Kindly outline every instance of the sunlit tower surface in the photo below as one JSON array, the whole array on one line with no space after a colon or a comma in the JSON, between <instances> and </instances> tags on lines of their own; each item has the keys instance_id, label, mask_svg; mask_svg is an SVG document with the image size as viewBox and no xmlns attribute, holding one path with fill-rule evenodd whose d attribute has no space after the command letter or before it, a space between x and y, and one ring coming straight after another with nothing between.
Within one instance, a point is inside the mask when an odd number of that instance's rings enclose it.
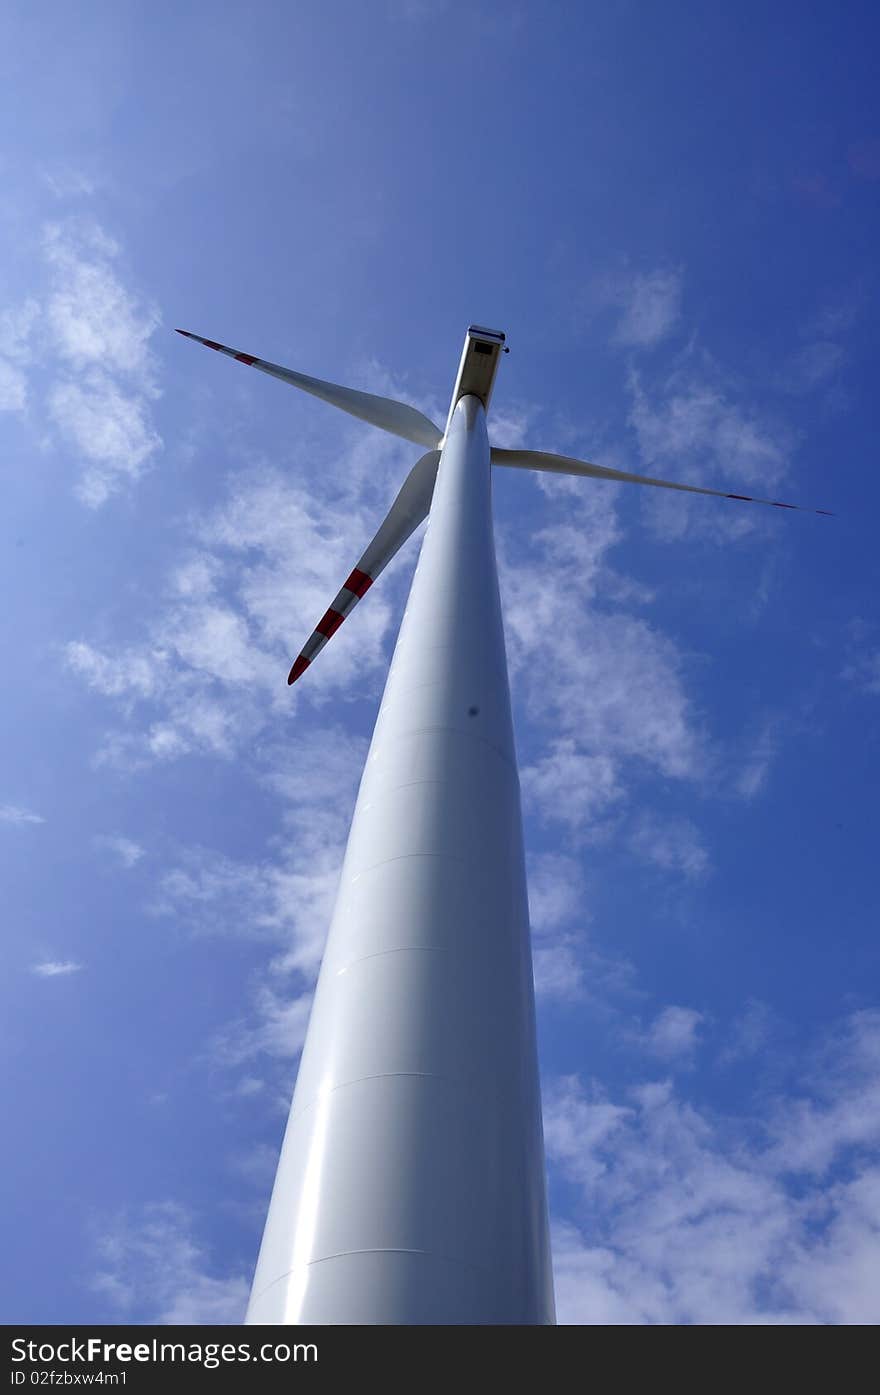
<instances>
[{"instance_id":1,"label":"sunlit tower surface","mask_svg":"<svg viewBox=\"0 0 880 1395\"><path fill-rule=\"evenodd\" d=\"M785 504L642 477L547 453L491 448L486 418L505 335L473 326L467 332L444 432L409 405L317 380L191 334L198 341L425 448L372 540L292 666L288 683L298 680L402 545L425 517L429 518L360 787L246 1317L250 1324L546 1324L554 1321L521 811L491 513L491 466L511 466L629 482L792 508Z\"/></svg>"}]
</instances>

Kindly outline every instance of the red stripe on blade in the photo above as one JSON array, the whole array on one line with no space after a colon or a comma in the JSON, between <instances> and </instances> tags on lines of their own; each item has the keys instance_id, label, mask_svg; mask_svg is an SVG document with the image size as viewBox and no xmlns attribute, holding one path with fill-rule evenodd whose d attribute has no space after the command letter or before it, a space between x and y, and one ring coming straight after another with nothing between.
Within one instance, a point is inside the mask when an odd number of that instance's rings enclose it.
<instances>
[{"instance_id":1,"label":"red stripe on blade","mask_svg":"<svg viewBox=\"0 0 880 1395\"><path fill-rule=\"evenodd\" d=\"M234 356L236 360L249 365L253 365L257 360L255 357L242 352L243 353L238 353Z\"/></svg>"},{"instance_id":2,"label":"red stripe on blade","mask_svg":"<svg viewBox=\"0 0 880 1395\"><path fill-rule=\"evenodd\" d=\"M782 508L787 509L797 509L797 506L792 505L775 501L771 501L773 506Z\"/></svg>"},{"instance_id":3,"label":"red stripe on blade","mask_svg":"<svg viewBox=\"0 0 880 1395\"><path fill-rule=\"evenodd\" d=\"M363 596L372 584L372 578L367 574L359 569L355 568L347 579L343 584L345 588L360 598Z\"/></svg>"},{"instance_id":4,"label":"red stripe on blade","mask_svg":"<svg viewBox=\"0 0 880 1395\"><path fill-rule=\"evenodd\" d=\"M728 493L726 497L733 499L751 502L754 502L754 499L750 496L743 496L738 494Z\"/></svg>"},{"instance_id":5,"label":"red stripe on blade","mask_svg":"<svg viewBox=\"0 0 880 1395\"><path fill-rule=\"evenodd\" d=\"M216 342L206 339L202 339L201 342L206 346L218 351L223 351L224 347Z\"/></svg>"},{"instance_id":6,"label":"red stripe on blade","mask_svg":"<svg viewBox=\"0 0 880 1395\"><path fill-rule=\"evenodd\" d=\"M330 608L317 624L315 632L323 635L329 639L336 631L343 622L345 616Z\"/></svg>"},{"instance_id":7,"label":"red stripe on blade","mask_svg":"<svg viewBox=\"0 0 880 1395\"><path fill-rule=\"evenodd\" d=\"M310 665L310 660L301 655L296 658L293 664L288 677L288 686L297 680Z\"/></svg>"}]
</instances>

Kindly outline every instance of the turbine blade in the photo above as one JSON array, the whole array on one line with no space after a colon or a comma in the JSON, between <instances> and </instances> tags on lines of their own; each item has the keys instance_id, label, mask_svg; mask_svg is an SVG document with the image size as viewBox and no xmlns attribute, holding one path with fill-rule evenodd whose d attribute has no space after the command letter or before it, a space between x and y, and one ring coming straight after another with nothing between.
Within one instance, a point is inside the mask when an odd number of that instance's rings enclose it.
<instances>
[{"instance_id":1,"label":"turbine blade","mask_svg":"<svg viewBox=\"0 0 880 1395\"><path fill-rule=\"evenodd\" d=\"M835 516L828 511L820 509L811 509L792 504L663 480L615 470L564 456L541 452L492 448L491 459L493 464L528 469L626 482L749 502L754 502L790 510L808 511L827 516Z\"/></svg>"},{"instance_id":2,"label":"turbine blade","mask_svg":"<svg viewBox=\"0 0 880 1395\"><path fill-rule=\"evenodd\" d=\"M292 665L288 678L289 686L299 678L420 523L424 520L430 509L440 452L433 450L424 455L413 467L375 535Z\"/></svg>"},{"instance_id":3,"label":"turbine blade","mask_svg":"<svg viewBox=\"0 0 880 1395\"><path fill-rule=\"evenodd\" d=\"M442 431L424 415L409 405L307 376L184 330L176 330L180 334L303 390L360 419L412 442L432 449L438 446L442 436Z\"/></svg>"}]
</instances>

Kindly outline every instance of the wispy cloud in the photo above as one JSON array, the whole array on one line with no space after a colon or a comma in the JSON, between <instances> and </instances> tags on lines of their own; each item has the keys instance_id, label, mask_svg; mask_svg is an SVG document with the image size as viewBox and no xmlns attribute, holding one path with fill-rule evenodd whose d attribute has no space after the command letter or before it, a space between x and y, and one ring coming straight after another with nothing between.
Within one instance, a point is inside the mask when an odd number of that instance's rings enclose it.
<instances>
[{"instance_id":1,"label":"wispy cloud","mask_svg":"<svg viewBox=\"0 0 880 1395\"><path fill-rule=\"evenodd\" d=\"M588 917L584 879L580 864L575 858L561 854L541 854L530 859L528 883L535 989L539 997L573 1000L582 996L584 975L584 932Z\"/></svg>"},{"instance_id":2,"label":"wispy cloud","mask_svg":"<svg viewBox=\"0 0 880 1395\"><path fill-rule=\"evenodd\" d=\"M308 689L291 690L284 684L290 660L328 605L381 518L365 505L373 487L354 497L323 487L320 493L273 472L255 472L231 483L227 499L206 519L193 520L198 542L174 571L141 640L112 651L80 638L66 645L66 662L96 693L118 700L127 728L107 738L102 758L129 767L198 752L229 757L284 711L303 700L319 705L349 688L354 674L379 680L395 582L390 568L310 672Z\"/></svg>"},{"instance_id":3,"label":"wispy cloud","mask_svg":"<svg viewBox=\"0 0 880 1395\"><path fill-rule=\"evenodd\" d=\"M311 729L308 735L265 750L255 777L278 799L285 831L280 853L270 853L260 862L240 862L208 849L182 848L174 866L159 876L152 909L194 933L263 940L275 950L265 972L252 983L248 1013L220 1031L212 1045L212 1058L234 1067L261 1055L285 1060L296 1055L302 1045L311 1004L311 994L332 913L347 832L366 749L365 742L335 728Z\"/></svg>"},{"instance_id":4,"label":"wispy cloud","mask_svg":"<svg viewBox=\"0 0 880 1395\"><path fill-rule=\"evenodd\" d=\"M651 349L667 337L680 320L683 279L682 269L658 268L648 272L625 271L607 277L600 283L599 300L616 308L619 316L612 337L614 343L626 348Z\"/></svg>"},{"instance_id":5,"label":"wispy cloud","mask_svg":"<svg viewBox=\"0 0 880 1395\"><path fill-rule=\"evenodd\" d=\"M0 411L23 411L27 401L27 384L25 376L21 369L3 357L0 357Z\"/></svg>"},{"instance_id":6,"label":"wispy cloud","mask_svg":"<svg viewBox=\"0 0 880 1395\"><path fill-rule=\"evenodd\" d=\"M0 315L0 411L24 411L28 401L28 383L25 370L32 357L31 344L34 326L40 315L40 309L34 298L28 298L18 306L7 308Z\"/></svg>"},{"instance_id":7,"label":"wispy cloud","mask_svg":"<svg viewBox=\"0 0 880 1395\"><path fill-rule=\"evenodd\" d=\"M649 382L641 373L631 372L629 380L631 399L630 422L636 433L643 473L680 482L751 493L773 499L788 470L795 437L783 422L741 400L736 388L707 355L688 350L674 370ZM718 542L728 542L743 538L768 525L767 510L716 500L699 500L661 490L645 490L642 494L642 510L656 534L667 541L695 535Z\"/></svg>"},{"instance_id":8,"label":"wispy cloud","mask_svg":"<svg viewBox=\"0 0 880 1395\"><path fill-rule=\"evenodd\" d=\"M262 1056L288 1062L298 1055L304 1043L312 1001L312 991L295 994L266 982L258 990L254 996L249 1014L233 1022L219 1032L213 1040L210 1048L212 1060L228 1067L236 1067Z\"/></svg>"},{"instance_id":9,"label":"wispy cloud","mask_svg":"<svg viewBox=\"0 0 880 1395\"><path fill-rule=\"evenodd\" d=\"M696 879L704 875L709 867L709 855L703 844L697 827L689 819L646 812L638 817L630 833L630 847L638 857L665 870L679 873L690 879Z\"/></svg>"},{"instance_id":10,"label":"wispy cloud","mask_svg":"<svg viewBox=\"0 0 880 1395\"><path fill-rule=\"evenodd\" d=\"M134 698L151 696L159 686L162 666L166 660L165 653L130 649L110 656L101 653L85 642L72 640L65 647L66 660L72 671L82 677L89 687L105 696Z\"/></svg>"},{"instance_id":11,"label":"wispy cloud","mask_svg":"<svg viewBox=\"0 0 880 1395\"><path fill-rule=\"evenodd\" d=\"M880 695L880 650L869 650L857 655L845 666L842 672L842 677L856 687L867 693L874 695Z\"/></svg>"},{"instance_id":12,"label":"wispy cloud","mask_svg":"<svg viewBox=\"0 0 880 1395\"><path fill-rule=\"evenodd\" d=\"M602 817L624 798L618 768L610 756L603 754L589 754L578 749L574 740L569 738L553 742L549 751L533 764L524 767L521 773L526 807L535 809L545 822L561 822L577 833L596 832L603 828Z\"/></svg>"},{"instance_id":13,"label":"wispy cloud","mask_svg":"<svg viewBox=\"0 0 880 1395\"><path fill-rule=\"evenodd\" d=\"M279 1153L278 1149L267 1144L258 1142L235 1154L229 1161L230 1170L256 1188L268 1196L276 1171Z\"/></svg>"},{"instance_id":14,"label":"wispy cloud","mask_svg":"<svg viewBox=\"0 0 880 1395\"><path fill-rule=\"evenodd\" d=\"M252 774L280 799L285 832L281 856L269 855L260 862L242 862L207 848L181 848L174 866L158 877L153 910L159 915L171 915L200 934L209 933L275 940L285 951L285 966L312 975L319 962L367 743L333 727L312 729L280 747L268 746Z\"/></svg>"},{"instance_id":15,"label":"wispy cloud","mask_svg":"<svg viewBox=\"0 0 880 1395\"><path fill-rule=\"evenodd\" d=\"M770 767L776 755L778 745L777 722L767 720L761 727L746 753L735 776L735 789L743 799L752 799L765 788Z\"/></svg>"},{"instance_id":16,"label":"wispy cloud","mask_svg":"<svg viewBox=\"0 0 880 1395\"><path fill-rule=\"evenodd\" d=\"M163 1324L205 1325L241 1323L250 1286L244 1274L216 1274L204 1247L195 1236L195 1219L184 1206L170 1202L148 1204L135 1212L118 1216L97 1239L97 1269L91 1286L107 1298L114 1311L127 1321Z\"/></svg>"},{"instance_id":17,"label":"wispy cloud","mask_svg":"<svg viewBox=\"0 0 880 1395\"><path fill-rule=\"evenodd\" d=\"M161 440L149 423L147 405L143 398L133 395L106 373L93 369L77 381L60 383L49 393L48 402L50 416L67 442L87 464L76 487L77 496L90 508L98 508L128 480L138 479L143 466L161 445Z\"/></svg>"},{"instance_id":18,"label":"wispy cloud","mask_svg":"<svg viewBox=\"0 0 880 1395\"><path fill-rule=\"evenodd\" d=\"M745 1005L741 1013L731 1025L729 1037L720 1055L720 1064L727 1066L753 1057L767 1046L780 1028L768 1003L752 997Z\"/></svg>"},{"instance_id":19,"label":"wispy cloud","mask_svg":"<svg viewBox=\"0 0 880 1395\"><path fill-rule=\"evenodd\" d=\"M705 742L684 686L680 658L672 641L645 621L626 615L608 615L578 604L577 590L566 589L563 579L536 568L519 570L508 589L507 622L514 662L526 689L531 714L560 740L573 744L561 749L570 759L576 751L613 760L638 759L674 778L696 777L703 765ZM609 770L603 778L605 791L611 796L616 776ZM554 647L549 637L564 632L567 643Z\"/></svg>"},{"instance_id":20,"label":"wispy cloud","mask_svg":"<svg viewBox=\"0 0 880 1395\"><path fill-rule=\"evenodd\" d=\"M9 359L21 364L29 364L34 356L34 334L44 312L40 304L32 295L19 304L6 308L0 315L0 350Z\"/></svg>"},{"instance_id":21,"label":"wispy cloud","mask_svg":"<svg viewBox=\"0 0 880 1395\"><path fill-rule=\"evenodd\" d=\"M171 915L194 933L250 938L286 938L290 915L288 873L270 860L263 863L241 862L209 849L189 848L181 851L177 865L159 876L152 909L156 915Z\"/></svg>"},{"instance_id":22,"label":"wispy cloud","mask_svg":"<svg viewBox=\"0 0 880 1395\"><path fill-rule=\"evenodd\" d=\"M650 1082L630 1089L618 1104L594 1087L570 1077L549 1088L545 1109L545 1132L550 1158L581 1197L571 1216L557 1227L554 1248L559 1318L563 1322L690 1323L876 1322L880 1316L880 1219L876 1205L880 1190L880 1016L861 1012L848 1019L832 1037L816 1068L805 1076L802 1069L790 1095L756 1103L753 1116L734 1119L711 1114L680 1097L669 1082Z\"/></svg>"},{"instance_id":23,"label":"wispy cloud","mask_svg":"<svg viewBox=\"0 0 880 1395\"><path fill-rule=\"evenodd\" d=\"M781 364L777 377L778 386L784 391L797 395L818 394L825 407L833 411L840 411L848 402L843 375L850 358L848 340L858 319L863 316L869 303L869 296L864 286L856 285L824 301L816 311L808 316L800 329L801 345Z\"/></svg>"},{"instance_id":24,"label":"wispy cloud","mask_svg":"<svg viewBox=\"0 0 880 1395\"><path fill-rule=\"evenodd\" d=\"M98 507L127 482L135 481L162 443L150 420L150 403L158 394L156 365L148 343L159 323L158 311L142 304L123 283L117 271L119 247L94 221L70 219L46 226L43 247L50 274L50 288L44 308L44 329L47 354L59 373L47 396L48 412L65 444L76 452L83 466L77 488L78 496L90 507Z\"/></svg>"},{"instance_id":25,"label":"wispy cloud","mask_svg":"<svg viewBox=\"0 0 880 1395\"><path fill-rule=\"evenodd\" d=\"M0 822L20 827L42 824L47 821L41 816L18 806L8 805L1 805L0 810Z\"/></svg>"},{"instance_id":26,"label":"wispy cloud","mask_svg":"<svg viewBox=\"0 0 880 1395\"><path fill-rule=\"evenodd\" d=\"M705 1019L703 1014L693 1009L674 1005L663 1009L649 1026L642 1039L644 1046L653 1054L668 1062L690 1058L698 1045L698 1032Z\"/></svg>"},{"instance_id":27,"label":"wispy cloud","mask_svg":"<svg viewBox=\"0 0 880 1395\"><path fill-rule=\"evenodd\" d=\"M32 971L36 976L45 977L68 976L80 971L83 966L79 963L72 961L60 961L56 960L38 963L32 966Z\"/></svg>"},{"instance_id":28,"label":"wispy cloud","mask_svg":"<svg viewBox=\"0 0 880 1395\"><path fill-rule=\"evenodd\" d=\"M160 321L156 309L141 307L117 276L114 264L120 253L119 245L94 221L70 220L46 225L43 242L45 256L54 277L45 310L57 355L76 369L101 367L149 380L156 368L148 343Z\"/></svg>"},{"instance_id":29,"label":"wispy cloud","mask_svg":"<svg viewBox=\"0 0 880 1395\"><path fill-rule=\"evenodd\" d=\"M88 198L95 193L97 186L96 181L72 166L65 169L57 169L43 172L42 178L47 187L58 200L65 200L80 197Z\"/></svg>"},{"instance_id":30,"label":"wispy cloud","mask_svg":"<svg viewBox=\"0 0 880 1395\"><path fill-rule=\"evenodd\" d=\"M497 410L493 409L489 428L491 444L499 448L510 449L524 446L534 412L528 408L508 404L505 409Z\"/></svg>"},{"instance_id":31,"label":"wispy cloud","mask_svg":"<svg viewBox=\"0 0 880 1395\"><path fill-rule=\"evenodd\" d=\"M160 321L156 309L143 303L124 283L119 271L120 248L92 218L70 218L45 225L41 247L49 278L46 292L5 310L0 318L0 410L30 410L50 422L62 447L76 458L79 474L75 492L88 507L97 508L128 482L135 481L162 444L151 420L151 403L158 395L157 366L148 344Z\"/></svg>"},{"instance_id":32,"label":"wispy cloud","mask_svg":"<svg viewBox=\"0 0 880 1395\"><path fill-rule=\"evenodd\" d=\"M553 736L548 750L527 765L526 788L529 799L554 786L568 795L560 806L568 820L591 819L622 796L621 762L637 759L674 778L696 778L705 763L705 738L684 687L682 661L673 642L645 620L602 604L609 577L606 556L621 536L614 499L599 491L584 490L566 495L566 521L538 530L518 554L516 566L503 548L502 581L506 632L511 668L538 729ZM581 757L589 757L593 763L576 768Z\"/></svg>"},{"instance_id":33,"label":"wispy cloud","mask_svg":"<svg viewBox=\"0 0 880 1395\"><path fill-rule=\"evenodd\" d=\"M819 339L802 346L791 359L784 381L785 386L792 392L809 392L826 383L838 373L844 363L845 355L842 345L826 340Z\"/></svg>"},{"instance_id":34,"label":"wispy cloud","mask_svg":"<svg viewBox=\"0 0 880 1395\"><path fill-rule=\"evenodd\" d=\"M144 848L135 841L120 835L98 835L95 840L96 846L107 851L119 860L122 866L130 871L145 854Z\"/></svg>"}]
</instances>

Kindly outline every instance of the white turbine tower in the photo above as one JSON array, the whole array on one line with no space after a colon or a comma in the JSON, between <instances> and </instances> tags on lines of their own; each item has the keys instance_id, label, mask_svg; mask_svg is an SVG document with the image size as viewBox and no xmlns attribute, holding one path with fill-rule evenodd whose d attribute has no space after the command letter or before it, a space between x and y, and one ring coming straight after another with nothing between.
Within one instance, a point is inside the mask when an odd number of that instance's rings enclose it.
<instances>
[{"instance_id":1,"label":"white turbine tower","mask_svg":"<svg viewBox=\"0 0 880 1395\"><path fill-rule=\"evenodd\" d=\"M313 379L192 334L186 336L289 383L375 425L428 448L408 476L381 526L292 666L288 682L298 679L421 521L429 520L362 779L246 1318L249 1323L395 1324L414 1323L546 1324L554 1321L520 801L491 516L491 464L620 480L735 499L747 497L646 478L555 455L490 448L485 417L505 335L471 326L467 332L444 433L411 406Z\"/></svg>"}]
</instances>

